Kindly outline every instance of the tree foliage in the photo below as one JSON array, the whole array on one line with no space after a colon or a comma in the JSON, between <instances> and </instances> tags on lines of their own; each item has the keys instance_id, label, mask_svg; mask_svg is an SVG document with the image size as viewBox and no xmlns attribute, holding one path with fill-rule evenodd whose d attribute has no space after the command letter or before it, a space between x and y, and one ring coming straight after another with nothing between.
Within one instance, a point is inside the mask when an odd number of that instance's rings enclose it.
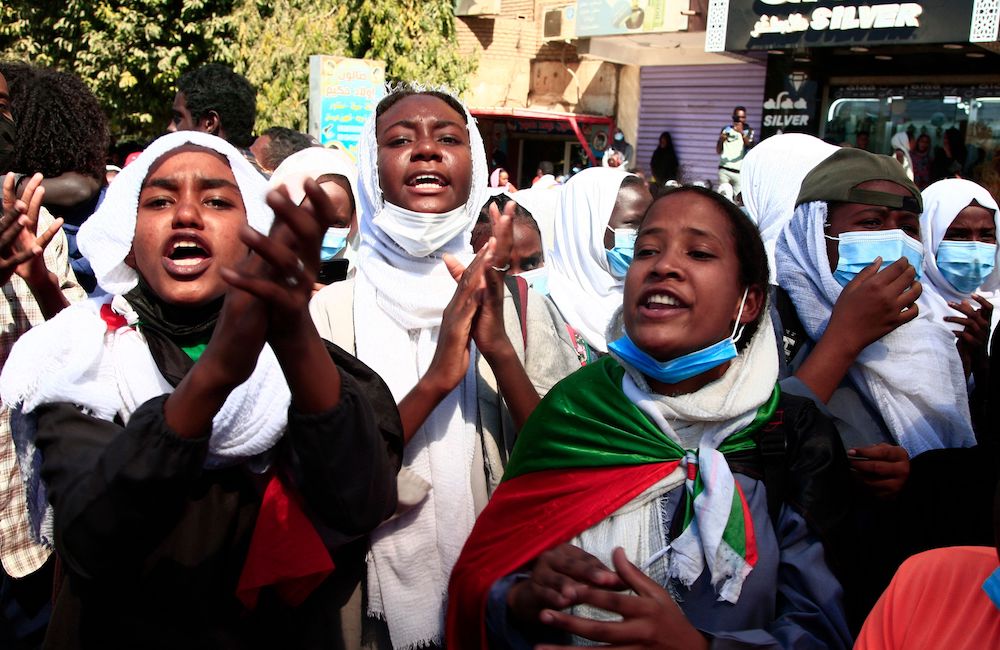
<instances>
[{"instance_id":1,"label":"tree foliage","mask_svg":"<svg viewBox=\"0 0 1000 650\"><path fill-rule=\"evenodd\" d=\"M305 130L307 121L309 56L316 53L385 60L388 78L425 81L464 90L476 63L458 52L451 0L66 0L42 3L35 0L8 0L0 5L0 45L6 56L75 72L90 86L107 111L112 130L120 136L149 137L161 132L166 124L177 78L189 69L210 61L227 63L246 76L258 89L258 129L279 125Z\"/></svg>"}]
</instances>

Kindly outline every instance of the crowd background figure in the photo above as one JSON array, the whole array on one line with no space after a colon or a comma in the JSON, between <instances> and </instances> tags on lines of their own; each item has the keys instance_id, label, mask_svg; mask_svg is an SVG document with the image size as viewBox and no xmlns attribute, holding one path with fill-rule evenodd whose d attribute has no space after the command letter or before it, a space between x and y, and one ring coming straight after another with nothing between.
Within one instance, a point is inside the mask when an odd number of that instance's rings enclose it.
<instances>
[{"instance_id":1,"label":"crowd background figure","mask_svg":"<svg viewBox=\"0 0 1000 650\"><path fill-rule=\"evenodd\" d=\"M970 163L956 130L932 151L929 137L896 132L886 156L834 145L797 133L756 141L740 105L719 135L720 181L687 186L669 131L661 133L645 175L620 129L597 165L563 177L542 160L528 189L513 186L502 150L487 158L475 119L453 92L416 83L392 84L365 125L356 158L279 124L257 131L254 86L225 66L209 64L180 76L166 134L143 146L113 146L94 95L73 75L15 62L0 63L0 165L4 174L0 277L4 281L0 429L1 646L14 648L135 647L542 648L600 643L682 647L905 647L967 633L993 642L1000 627L1000 571L992 522L998 473L996 349L998 174ZM920 636L895 621L901 610L924 612ZM953 595L943 604L928 597L939 588Z\"/></svg>"}]
</instances>

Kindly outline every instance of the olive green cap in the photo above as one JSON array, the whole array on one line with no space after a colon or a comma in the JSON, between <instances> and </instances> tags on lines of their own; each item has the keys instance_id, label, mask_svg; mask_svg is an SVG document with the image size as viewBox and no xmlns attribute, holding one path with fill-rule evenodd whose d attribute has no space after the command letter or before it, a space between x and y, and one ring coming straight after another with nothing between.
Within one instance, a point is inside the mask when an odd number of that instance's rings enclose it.
<instances>
[{"instance_id":1,"label":"olive green cap","mask_svg":"<svg viewBox=\"0 0 1000 650\"><path fill-rule=\"evenodd\" d=\"M856 203L908 210L917 214L922 213L922 197L914 182L907 177L901 164L894 157L874 154L855 148L841 148L816 166L804 177L795 206L815 201ZM902 196L889 193L857 189L857 185L873 180L891 181L907 189L911 196Z\"/></svg>"}]
</instances>

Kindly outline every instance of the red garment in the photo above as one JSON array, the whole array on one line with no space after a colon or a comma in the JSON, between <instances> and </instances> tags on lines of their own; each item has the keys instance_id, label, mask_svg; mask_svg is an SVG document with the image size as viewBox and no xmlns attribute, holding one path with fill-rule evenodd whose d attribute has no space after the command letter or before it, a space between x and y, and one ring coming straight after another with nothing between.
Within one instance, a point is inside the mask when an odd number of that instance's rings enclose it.
<instances>
[{"instance_id":1,"label":"red garment","mask_svg":"<svg viewBox=\"0 0 1000 650\"><path fill-rule=\"evenodd\" d=\"M928 551L909 558L901 565L893 579L867 618L855 645L855 650L981 650L1000 647L1000 611L982 588L983 583L998 567L997 549L989 547L952 547Z\"/></svg>"},{"instance_id":2,"label":"red garment","mask_svg":"<svg viewBox=\"0 0 1000 650\"><path fill-rule=\"evenodd\" d=\"M283 601L292 606L298 606L334 569L332 558L312 524L302 510L293 491L285 487L277 476L272 476L266 488L236 592L237 597L249 609L254 609L261 589L272 585Z\"/></svg>"},{"instance_id":3,"label":"red garment","mask_svg":"<svg viewBox=\"0 0 1000 650\"><path fill-rule=\"evenodd\" d=\"M488 647L485 624L485 609L489 590L495 581L524 565L546 550L565 542L603 520L678 467L680 461L605 468L561 469L531 472L502 483L492 497L489 505L479 518L451 574L445 640L449 650L477 650Z\"/></svg>"}]
</instances>

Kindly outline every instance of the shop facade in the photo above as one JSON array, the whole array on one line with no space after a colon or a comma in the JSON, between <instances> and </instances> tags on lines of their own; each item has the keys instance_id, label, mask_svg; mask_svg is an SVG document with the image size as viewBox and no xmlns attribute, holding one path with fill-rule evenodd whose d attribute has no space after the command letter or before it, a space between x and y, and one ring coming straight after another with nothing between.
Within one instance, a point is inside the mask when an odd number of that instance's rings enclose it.
<instances>
[{"instance_id":1,"label":"shop facade","mask_svg":"<svg viewBox=\"0 0 1000 650\"><path fill-rule=\"evenodd\" d=\"M914 145L947 155L949 172L977 180L1000 160L1000 50L997 43L1000 3L996 0L928 0L906 3L811 0L711 0L705 39L707 51L766 54L765 96L760 107L762 137L784 132L807 132L834 143L861 147L877 153L891 153L891 137L904 131Z\"/></svg>"}]
</instances>

